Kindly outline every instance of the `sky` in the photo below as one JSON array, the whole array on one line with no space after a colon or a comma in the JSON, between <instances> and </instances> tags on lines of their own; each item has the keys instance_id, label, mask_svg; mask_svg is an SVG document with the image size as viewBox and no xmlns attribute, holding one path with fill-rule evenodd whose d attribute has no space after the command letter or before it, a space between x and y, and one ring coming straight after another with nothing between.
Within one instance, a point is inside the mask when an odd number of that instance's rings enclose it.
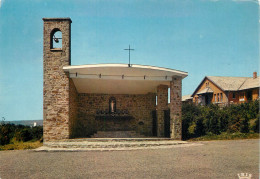
<instances>
[{"instance_id":1,"label":"sky","mask_svg":"<svg viewBox=\"0 0 260 179\"><path fill-rule=\"evenodd\" d=\"M259 72L259 4L257 0L155 0L131 0L127 1L121 0L76 0L72 1L66 0L0 0L0 120L4 117L7 121L18 120L34 120L43 118L43 17L70 17L72 21L71 33L72 43L71 53L72 65L107 63L128 63L128 52L123 50L130 44L135 50L131 52L131 63L163 67L175 69L188 72L188 76L183 81L182 95L192 94L195 89L205 76L240 76L251 77L254 71Z\"/></svg>"}]
</instances>

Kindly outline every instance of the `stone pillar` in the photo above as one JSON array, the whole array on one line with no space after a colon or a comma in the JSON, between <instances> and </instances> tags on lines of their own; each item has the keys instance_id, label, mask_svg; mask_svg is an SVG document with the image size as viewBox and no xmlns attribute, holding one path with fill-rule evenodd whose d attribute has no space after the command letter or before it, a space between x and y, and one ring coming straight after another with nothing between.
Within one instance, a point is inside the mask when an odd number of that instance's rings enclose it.
<instances>
[{"instance_id":1,"label":"stone pillar","mask_svg":"<svg viewBox=\"0 0 260 179\"><path fill-rule=\"evenodd\" d=\"M181 119L182 113L181 109L182 105L182 100L181 102L182 94L182 78L180 77L173 77L171 82L170 83L170 129L171 135L170 135L172 139L181 140L182 138L182 123Z\"/></svg>"},{"instance_id":2,"label":"stone pillar","mask_svg":"<svg viewBox=\"0 0 260 179\"><path fill-rule=\"evenodd\" d=\"M71 64L71 22L72 22L70 18L43 18L44 23L43 42L43 73L44 71L43 80L43 134L44 142L48 141L61 139L65 139L69 138L69 105L70 97L69 93L70 85L69 76L64 72L63 67ZM53 38L52 40L53 35L56 31L60 31L62 34L62 48L52 48Z\"/></svg>"},{"instance_id":3,"label":"stone pillar","mask_svg":"<svg viewBox=\"0 0 260 179\"><path fill-rule=\"evenodd\" d=\"M167 110L168 108L168 86L166 85L159 85L157 88L157 136L159 137L163 137L165 136L164 131L164 110Z\"/></svg>"}]
</instances>

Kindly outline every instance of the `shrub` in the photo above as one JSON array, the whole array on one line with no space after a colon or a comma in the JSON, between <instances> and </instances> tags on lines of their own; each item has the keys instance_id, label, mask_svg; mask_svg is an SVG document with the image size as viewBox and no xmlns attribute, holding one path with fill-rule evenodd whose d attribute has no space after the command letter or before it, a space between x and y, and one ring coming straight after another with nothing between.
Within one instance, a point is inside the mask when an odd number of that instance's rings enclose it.
<instances>
[{"instance_id":1,"label":"shrub","mask_svg":"<svg viewBox=\"0 0 260 179\"><path fill-rule=\"evenodd\" d=\"M0 145L4 145L9 144L10 140L8 137L8 136L0 134Z\"/></svg>"},{"instance_id":2,"label":"shrub","mask_svg":"<svg viewBox=\"0 0 260 179\"><path fill-rule=\"evenodd\" d=\"M195 134L196 125L197 124L193 123L189 126L188 131L188 136L194 136Z\"/></svg>"},{"instance_id":3,"label":"shrub","mask_svg":"<svg viewBox=\"0 0 260 179\"><path fill-rule=\"evenodd\" d=\"M33 136L31 131L30 128L26 128L22 129L22 130L15 133L15 137L17 141L21 141L25 142L33 139Z\"/></svg>"},{"instance_id":4,"label":"shrub","mask_svg":"<svg viewBox=\"0 0 260 179\"><path fill-rule=\"evenodd\" d=\"M43 127L41 126L35 126L37 127L33 127L32 130L32 138L36 140L38 140L42 138L43 134Z\"/></svg>"},{"instance_id":5,"label":"shrub","mask_svg":"<svg viewBox=\"0 0 260 179\"><path fill-rule=\"evenodd\" d=\"M252 128L255 133L259 133L259 119L258 117L254 124Z\"/></svg>"},{"instance_id":6,"label":"shrub","mask_svg":"<svg viewBox=\"0 0 260 179\"><path fill-rule=\"evenodd\" d=\"M194 134L195 132L195 136L198 137L204 135L205 135L205 128L203 123L204 119L203 117L198 117L196 120Z\"/></svg>"},{"instance_id":7,"label":"shrub","mask_svg":"<svg viewBox=\"0 0 260 179\"><path fill-rule=\"evenodd\" d=\"M182 131L183 139L188 139L192 137L196 137L204 135L207 133L217 135L228 132L229 133L238 133L236 132L249 133L249 128L253 131L259 133L259 101L257 100L248 103L236 104L231 105L226 107L220 108L216 105L203 106L191 104L183 104L182 109ZM253 118L255 121L251 127L249 127L249 120L250 122Z\"/></svg>"},{"instance_id":8,"label":"shrub","mask_svg":"<svg viewBox=\"0 0 260 179\"><path fill-rule=\"evenodd\" d=\"M13 131L12 129L12 125L8 124L6 124L2 123L0 126L0 145L2 145L9 144L10 140L11 140Z\"/></svg>"},{"instance_id":9,"label":"shrub","mask_svg":"<svg viewBox=\"0 0 260 179\"><path fill-rule=\"evenodd\" d=\"M0 125L0 145L5 145L10 143L10 140L11 142L13 138L18 141L23 141L23 142L31 140L39 140L42 138L43 134L43 127L41 126L32 127L20 125L8 124L10 123L5 124L3 121Z\"/></svg>"},{"instance_id":10,"label":"shrub","mask_svg":"<svg viewBox=\"0 0 260 179\"><path fill-rule=\"evenodd\" d=\"M240 125L240 132L243 133L248 133L249 131L249 126L248 119L246 118L244 119L242 119Z\"/></svg>"},{"instance_id":11,"label":"shrub","mask_svg":"<svg viewBox=\"0 0 260 179\"><path fill-rule=\"evenodd\" d=\"M235 133L233 132L238 132L240 128L241 118L238 114L237 116L231 116L229 119L229 120L228 132Z\"/></svg>"},{"instance_id":12,"label":"shrub","mask_svg":"<svg viewBox=\"0 0 260 179\"><path fill-rule=\"evenodd\" d=\"M191 135L195 135L193 133L195 128L192 126L195 120L195 117L199 115L200 113L200 106L197 106L193 104L183 104L182 107L182 138L185 140L189 138L190 138Z\"/></svg>"}]
</instances>

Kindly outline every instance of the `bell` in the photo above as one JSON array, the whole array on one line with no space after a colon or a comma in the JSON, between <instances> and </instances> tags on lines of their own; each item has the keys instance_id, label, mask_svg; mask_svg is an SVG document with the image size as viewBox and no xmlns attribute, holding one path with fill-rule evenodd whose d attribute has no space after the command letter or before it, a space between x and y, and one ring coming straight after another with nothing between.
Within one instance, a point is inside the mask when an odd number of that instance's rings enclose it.
<instances>
[{"instance_id":1,"label":"bell","mask_svg":"<svg viewBox=\"0 0 260 179\"><path fill-rule=\"evenodd\" d=\"M57 43L59 43L59 39L54 37L54 41Z\"/></svg>"}]
</instances>

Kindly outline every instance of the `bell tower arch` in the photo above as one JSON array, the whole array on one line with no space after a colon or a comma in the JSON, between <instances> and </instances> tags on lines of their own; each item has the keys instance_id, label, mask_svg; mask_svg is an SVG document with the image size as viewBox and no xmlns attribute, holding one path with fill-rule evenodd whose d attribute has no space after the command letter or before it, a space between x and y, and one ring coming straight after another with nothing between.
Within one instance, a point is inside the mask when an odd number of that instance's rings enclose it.
<instances>
[{"instance_id":1,"label":"bell tower arch","mask_svg":"<svg viewBox=\"0 0 260 179\"><path fill-rule=\"evenodd\" d=\"M63 67L71 64L71 24L72 22L70 18L43 18L44 25L43 34L43 74L44 72L43 81L43 111L44 141L48 141L61 139L65 139L69 138L70 132L69 120L70 110L70 95L69 91L71 83L68 74L64 73Z\"/></svg>"}]
</instances>

